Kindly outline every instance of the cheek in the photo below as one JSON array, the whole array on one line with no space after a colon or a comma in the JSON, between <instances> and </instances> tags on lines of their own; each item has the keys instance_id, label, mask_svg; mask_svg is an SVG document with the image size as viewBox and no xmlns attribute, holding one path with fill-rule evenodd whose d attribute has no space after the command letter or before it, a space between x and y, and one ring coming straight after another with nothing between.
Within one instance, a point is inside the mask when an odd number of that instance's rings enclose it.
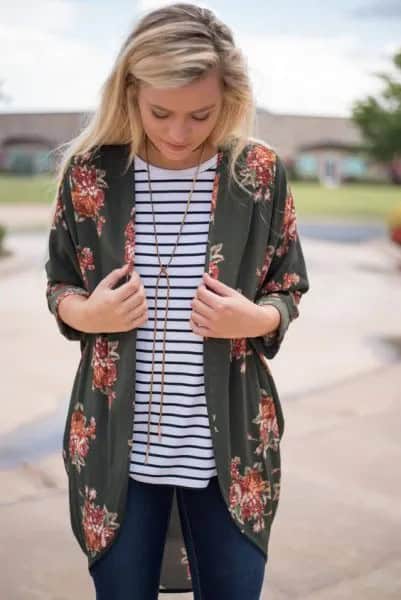
<instances>
[{"instance_id":1,"label":"cheek","mask_svg":"<svg viewBox=\"0 0 401 600\"><path fill-rule=\"evenodd\" d=\"M143 127L146 133L151 136L152 132L154 136L157 132L162 130L163 126L163 120L157 121L146 108L139 103L139 110Z\"/></svg>"},{"instance_id":2,"label":"cheek","mask_svg":"<svg viewBox=\"0 0 401 600\"><path fill-rule=\"evenodd\" d=\"M203 133L208 136L215 127L218 121L219 116L218 114L213 116L208 120L203 129Z\"/></svg>"},{"instance_id":3,"label":"cheek","mask_svg":"<svg viewBox=\"0 0 401 600\"><path fill-rule=\"evenodd\" d=\"M152 133L150 132L156 133L156 132L161 130L162 128L162 121L159 122L155 120L147 115L144 114L142 117L142 123L144 128L147 133Z\"/></svg>"},{"instance_id":4,"label":"cheek","mask_svg":"<svg viewBox=\"0 0 401 600\"><path fill-rule=\"evenodd\" d=\"M203 123L195 123L192 128L192 133L193 137L197 142L201 141L207 137L208 137L211 132L215 126L217 119L215 118L211 118Z\"/></svg>"}]
</instances>

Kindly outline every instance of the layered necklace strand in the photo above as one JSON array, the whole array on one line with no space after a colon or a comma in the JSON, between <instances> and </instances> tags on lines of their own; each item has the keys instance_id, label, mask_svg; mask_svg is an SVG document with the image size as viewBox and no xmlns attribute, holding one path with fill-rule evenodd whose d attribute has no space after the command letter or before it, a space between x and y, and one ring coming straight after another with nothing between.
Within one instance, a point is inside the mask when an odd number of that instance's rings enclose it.
<instances>
[{"instance_id":1,"label":"layered necklace strand","mask_svg":"<svg viewBox=\"0 0 401 600\"><path fill-rule=\"evenodd\" d=\"M147 443L145 463L148 463L148 459L150 443L150 433L151 411L153 392L154 366L155 350L157 331L157 304L160 276L165 274L167 283L167 291L164 323L163 338L163 354L162 363L161 386L160 412L158 426L158 431L159 441L161 438L161 423L163 402L164 384L165 354L166 334L170 286L168 268L175 253L178 243L185 221L197 179L205 146L203 143L201 154L197 168L193 178L192 187L189 194L185 211L173 250L169 260L167 264L163 265L160 258L156 228L149 167L147 136L145 139L145 150L148 179L149 193L152 208L153 222L156 249L160 270L157 278L155 298L153 342L152 357L151 381L148 420Z\"/></svg>"}]
</instances>

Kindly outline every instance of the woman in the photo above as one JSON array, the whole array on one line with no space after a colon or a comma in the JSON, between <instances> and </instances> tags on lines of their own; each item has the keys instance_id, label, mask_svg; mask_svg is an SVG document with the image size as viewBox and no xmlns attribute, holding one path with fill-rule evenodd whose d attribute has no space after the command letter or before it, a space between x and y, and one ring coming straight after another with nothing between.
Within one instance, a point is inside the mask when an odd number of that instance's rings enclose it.
<instances>
[{"instance_id":1,"label":"woman","mask_svg":"<svg viewBox=\"0 0 401 600\"><path fill-rule=\"evenodd\" d=\"M63 441L63 457L69 485L70 515L73 532L86 556L98 599L152 599L160 592L194 592L195 599L260 599L271 526L278 505L280 485L280 441L285 427L281 405L267 360L277 354L290 322L299 315L299 299L310 288L297 229L294 204L282 161L272 148L251 137L254 103L245 63L229 29L210 10L190 4L176 4L146 14L129 35L102 90L101 104L82 133L70 144L60 167L57 200L49 237L49 256L46 264L48 305L66 339L80 341L81 357L72 388Z\"/></svg>"}]
</instances>

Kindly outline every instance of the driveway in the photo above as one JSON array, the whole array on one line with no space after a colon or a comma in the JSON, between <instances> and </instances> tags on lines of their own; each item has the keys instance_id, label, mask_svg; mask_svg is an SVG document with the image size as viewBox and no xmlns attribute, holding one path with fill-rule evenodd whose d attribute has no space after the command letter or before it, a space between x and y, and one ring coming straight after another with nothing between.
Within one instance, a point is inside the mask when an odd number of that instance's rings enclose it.
<instances>
[{"instance_id":1,"label":"driveway","mask_svg":"<svg viewBox=\"0 0 401 600\"><path fill-rule=\"evenodd\" d=\"M263 597L267 600L303 599L308 600L388 600L401 598L401 537L398 532L401 519L401 481L394 471L401 462L401 274L399 253L381 233L352 241L313 234L305 222L300 229L312 289L301 299L300 317L292 322L279 353L270 364L281 399L287 426L282 442L283 479L280 503L272 531ZM0 481L2 492L0 519L3 541L0 550L2 569L0 596L11 600L95 598L86 560L73 537L69 522L66 482L60 447L71 384L79 359L79 346L61 337L45 303L45 279L46 233L40 231L10 234L6 244L16 255L0 263L0 313L2 325L1 361L3 398L0 425ZM177 597L186 600L192 595L182 594ZM164 600L178 596L162 594Z\"/></svg>"}]
</instances>

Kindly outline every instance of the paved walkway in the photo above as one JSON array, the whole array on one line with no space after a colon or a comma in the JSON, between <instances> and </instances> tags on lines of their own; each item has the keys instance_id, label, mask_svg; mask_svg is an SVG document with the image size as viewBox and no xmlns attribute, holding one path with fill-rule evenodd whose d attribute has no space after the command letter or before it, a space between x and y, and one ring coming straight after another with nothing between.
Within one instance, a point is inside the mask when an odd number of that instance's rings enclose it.
<instances>
[{"instance_id":1,"label":"paved walkway","mask_svg":"<svg viewBox=\"0 0 401 600\"><path fill-rule=\"evenodd\" d=\"M282 442L283 479L280 504L272 531L263 600L393 600L401 598L401 515L399 466L401 462L401 277L399 253L384 240L342 245L303 239L303 246L310 273L311 289L302 301L302 317L292 323L279 354L270 364L281 398L286 419L286 429ZM87 569L87 562L70 530L66 481L59 445L72 378L78 362L78 344L65 340L57 331L54 320L45 307L43 262L46 250L46 236L39 234L9 236L9 246L18 250L17 256L0 263L0 316L2 324L1 364L3 401L0 428L1 489L0 524L2 532L0 597L10 600L61 600L96 597ZM162 595L161 600L193 598L191 594Z\"/></svg>"}]
</instances>

